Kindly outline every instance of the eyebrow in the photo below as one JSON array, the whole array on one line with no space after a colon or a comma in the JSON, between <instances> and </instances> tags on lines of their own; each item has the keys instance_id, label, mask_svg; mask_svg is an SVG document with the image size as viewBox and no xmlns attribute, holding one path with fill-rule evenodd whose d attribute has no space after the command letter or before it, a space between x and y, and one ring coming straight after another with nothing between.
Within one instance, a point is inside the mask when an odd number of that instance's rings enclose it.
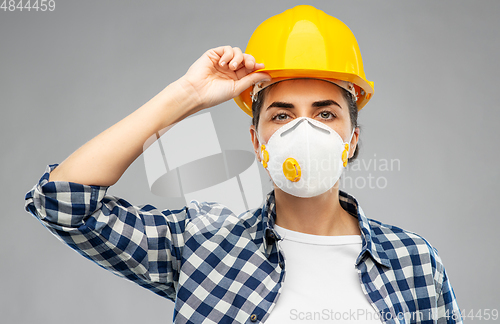
<instances>
[{"instance_id":1,"label":"eyebrow","mask_svg":"<svg viewBox=\"0 0 500 324\"><path fill-rule=\"evenodd\" d=\"M334 105L339 106L337 107L342 108L336 101L329 99L327 100L317 101L312 104L313 107L322 107Z\"/></svg>"},{"instance_id":2,"label":"eyebrow","mask_svg":"<svg viewBox=\"0 0 500 324\"><path fill-rule=\"evenodd\" d=\"M322 107L334 105L339 106L337 107L342 108L336 101L329 99L327 100L323 100L314 102L311 107ZM265 109L267 110L273 107L291 109L296 107L291 103L278 101L275 101Z\"/></svg>"},{"instance_id":3,"label":"eyebrow","mask_svg":"<svg viewBox=\"0 0 500 324\"><path fill-rule=\"evenodd\" d=\"M269 105L266 110L273 107L282 108L294 108L294 105L290 103L284 102L276 101Z\"/></svg>"}]
</instances>

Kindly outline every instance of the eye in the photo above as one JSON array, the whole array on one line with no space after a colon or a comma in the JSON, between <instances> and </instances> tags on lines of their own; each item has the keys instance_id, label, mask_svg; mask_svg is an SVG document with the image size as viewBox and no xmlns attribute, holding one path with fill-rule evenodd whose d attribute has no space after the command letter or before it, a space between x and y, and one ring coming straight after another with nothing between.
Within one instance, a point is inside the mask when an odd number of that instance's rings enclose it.
<instances>
[{"instance_id":1,"label":"eye","mask_svg":"<svg viewBox=\"0 0 500 324\"><path fill-rule=\"evenodd\" d=\"M279 113L278 113L272 117L272 120L283 121L287 120L289 117L289 115L285 113L281 112Z\"/></svg>"},{"instance_id":2,"label":"eye","mask_svg":"<svg viewBox=\"0 0 500 324\"><path fill-rule=\"evenodd\" d=\"M321 112L318 115L320 118L328 120L334 119L336 116L331 111L325 110Z\"/></svg>"}]
</instances>

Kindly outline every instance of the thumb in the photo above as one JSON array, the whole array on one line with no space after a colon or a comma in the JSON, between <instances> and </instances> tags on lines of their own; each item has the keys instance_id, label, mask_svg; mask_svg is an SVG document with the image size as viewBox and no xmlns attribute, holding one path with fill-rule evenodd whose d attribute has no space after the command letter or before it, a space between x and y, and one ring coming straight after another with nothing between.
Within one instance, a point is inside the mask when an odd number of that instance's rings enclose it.
<instances>
[{"instance_id":1,"label":"thumb","mask_svg":"<svg viewBox=\"0 0 500 324\"><path fill-rule=\"evenodd\" d=\"M267 81L271 81L271 77L267 73L261 72L257 72L259 73L252 73L246 76L235 82L235 86L236 96L240 94L245 90L250 87L259 82Z\"/></svg>"}]
</instances>

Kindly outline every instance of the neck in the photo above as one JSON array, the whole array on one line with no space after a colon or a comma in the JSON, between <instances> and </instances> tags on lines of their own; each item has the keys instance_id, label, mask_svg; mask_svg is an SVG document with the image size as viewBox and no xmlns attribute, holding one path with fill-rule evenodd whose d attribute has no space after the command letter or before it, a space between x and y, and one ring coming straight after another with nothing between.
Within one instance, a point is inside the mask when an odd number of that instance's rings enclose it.
<instances>
[{"instance_id":1,"label":"neck","mask_svg":"<svg viewBox=\"0 0 500 324\"><path fill-rule=\"evenodd\" d=\"M291 230L308 234L328 236L341 235L360 235L358 220L343 209L339 202L339 193L337 185L328 191L318 196L307 198L301 198L289 195L275 186L276 214L276 224L281 227Z\"/></svg>"}]
</instances>

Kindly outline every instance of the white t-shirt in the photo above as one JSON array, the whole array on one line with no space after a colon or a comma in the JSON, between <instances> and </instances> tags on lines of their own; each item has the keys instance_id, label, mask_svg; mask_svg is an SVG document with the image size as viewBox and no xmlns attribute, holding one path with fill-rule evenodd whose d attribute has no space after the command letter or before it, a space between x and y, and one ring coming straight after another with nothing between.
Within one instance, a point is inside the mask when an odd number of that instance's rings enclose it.
<instances>
[{"instance_id":1,"label":"white t-shirt","mask_svg":"<svg viewBox=\"0 0 500 324\"><path fill-rule=\"evenodd\" d=\"M329 236L322 236L306 234L285 229L275 225L275 230L283 239L279 243L285 257L285 278L280 295L275 306L265 323L269 324L302 323L349 323L380 324L381 320L363 293L357 269L355 267L355 261L361 251L362 244L361 235Z\"/></svg>"}]
</instances>

